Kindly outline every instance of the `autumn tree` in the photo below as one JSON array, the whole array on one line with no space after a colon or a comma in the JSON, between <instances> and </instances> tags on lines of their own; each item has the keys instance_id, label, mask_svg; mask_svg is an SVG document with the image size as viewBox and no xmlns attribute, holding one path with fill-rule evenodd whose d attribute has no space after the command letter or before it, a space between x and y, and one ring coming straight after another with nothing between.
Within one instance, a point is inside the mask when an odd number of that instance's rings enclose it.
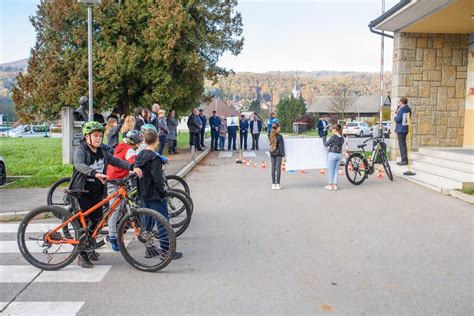
<instances>
[{"instance_id":1,"label":"autumn tree","mask_svg":"<svg viewBox=\"0 0 474 316\"><path fill-rule=\"evenodd\" d=\"M331 92L330 105L330 109L334 112L341 114L341 119L344 119L345 114L351 105L351 98L350 98L353 93L351 88L348 84L342 83L335 83L333 87Z\"/></svg>"},{"instance_id":2,"label":"autumn tree","mask_svg":"<svg viewBox=\"0 0 474 316\"><path fill-rule=\"evenodd\" d=\"M181 114L199 103L203 95L204 79L214 80L220 75L226 75L229 71L216 65L219 58L226 50L235 55L239 54L243 46L241 14L234 11L238 0L142 0L102 0L102 4L94 9L93 39L94 107L107 110L117 106L121 112L127 113L137 106L149 106L156 101L169 109L174 108ZM87 29L86 8L78 4L76 0L42 0L31 20L37 34L36 44L32 49L26 73L17 75L18 85L12 92L18 114L25 121L58 118L61 107L68 106L76 107L79 96L87 94Z\"/></svg>"}]
</instances>

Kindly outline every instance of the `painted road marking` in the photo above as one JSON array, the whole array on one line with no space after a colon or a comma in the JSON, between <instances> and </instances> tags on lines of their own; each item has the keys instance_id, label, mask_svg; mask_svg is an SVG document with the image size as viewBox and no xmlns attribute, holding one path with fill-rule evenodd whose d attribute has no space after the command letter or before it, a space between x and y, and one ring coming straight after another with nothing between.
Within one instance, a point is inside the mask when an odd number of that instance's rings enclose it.
<instances>
[{"instance_id":1,"label":"painted road marking","mask_svg":"<svg viewBox=\"0 0 474 316\"><path fill-rule=\"evenodd\" d=\"M243 156L247 158L250 157L255 157L257 156L255 152L254 151L250 151L248 152L243 152Z\"/></svg>"},{"instance_id":2,"label":"painted road marking","mask_svg":"<svg viewBox=\"0 0 474 316\"><path fill-rule=\"evenodd\" d=\"M219 158L231 158L233 154L233 152L223 152L219 153Z\"/></svg>"},{"instance_id":3,"label":"painted road marking","mask_svg":"<svg viewBox=\"0 0 474 316\"><path fill-rule=\"evenodd\" d=\"M0 252L5 254L10 253L20 253L17 241L0 241ZM43 249L37 241L26 241L26 247L30 253L42 253ZM48 251L53 254L55 251L62 252L68 252L72 251L72 246L68 244L64 244L60 245L53 245ZM97 249L98 252L103 253L114 253L114 251L107 245ZM127 246L130 241L129 240L124 242Z\"/></svg>"},{"instance_id":4,"label":"painted road marking","mask_svg":"<svg viewBox=\"0 0 474 316\"><path fill-rule=\"evenodd\" d=\"M5 311L3 311L2 315L69 315L76 315L84 304L84 302L20 302L16 301L11 303ZM8 303L6 302L0 302L0 309L3 309Z\"/></svg>"},{"instance_id":5,"label":"painted road marking","mask_svg":"<svg viewBox=\"0 0 474 316\"><path fill-rule=\"evenodd\" d=\"M66 283L93 282L101 282L112 266L108 265L94 265L94 269L88 269L86 274L83 269L75 264L72 264L58 271L43 271L33 283L39 283L52 282L57 283L61 282ZM41 270L29 265L0 265L0 283L29 283Z\"/></svg>"}]
</instances>

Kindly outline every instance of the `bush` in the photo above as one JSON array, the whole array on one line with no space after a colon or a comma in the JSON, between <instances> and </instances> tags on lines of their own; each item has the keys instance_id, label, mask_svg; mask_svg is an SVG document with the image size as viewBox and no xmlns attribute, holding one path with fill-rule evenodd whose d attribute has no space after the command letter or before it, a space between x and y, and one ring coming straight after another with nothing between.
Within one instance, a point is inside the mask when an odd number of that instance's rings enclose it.
<instances>
[{"instance_id":1,"label":"bush","mask_svg":"<svg viewBox=\"0 0 474 316\"><path fill-rule=\"evenodd\" d=\"M315 117L313 113L306 113L298 118L295 122L299 122L306 123L307 125L306 129L309 130L311 130L315 128L315 121L316 121Z\"/></svg>"}]
</instances>

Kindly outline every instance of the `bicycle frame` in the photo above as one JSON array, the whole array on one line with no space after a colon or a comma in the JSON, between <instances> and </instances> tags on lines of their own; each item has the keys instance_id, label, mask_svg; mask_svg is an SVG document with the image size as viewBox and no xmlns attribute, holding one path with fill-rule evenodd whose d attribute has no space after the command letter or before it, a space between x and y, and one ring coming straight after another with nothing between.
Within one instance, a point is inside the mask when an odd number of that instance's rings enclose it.
<instances>
[{"instance_id":1,"label":"bicycle frame","mask_svg":"<svg viewBox=\"0 0 474 316\"><path fill-rule=\"evenodd\" d=\"M118 206L123 199L127 198L127 193L126 189L124 185L120 185L119 189L114 193L102 201L86 211L79 210L76 214L48 233L47 233L45 237L45 241L52 244L69 244L76 245L80 244L80 240L69 239L65 239L55 240L51 238L51 234L55 233L73 221L78 219L81 224L83 229L87 232L87 224L85 218L90 214L99 208L115 198L116 199L110 208L103 217L96 227L91 237L94 239L96 238L100 231L105 225L105 223L111 215L112 213L116 211Z\"/></svg>"}]
</instances>

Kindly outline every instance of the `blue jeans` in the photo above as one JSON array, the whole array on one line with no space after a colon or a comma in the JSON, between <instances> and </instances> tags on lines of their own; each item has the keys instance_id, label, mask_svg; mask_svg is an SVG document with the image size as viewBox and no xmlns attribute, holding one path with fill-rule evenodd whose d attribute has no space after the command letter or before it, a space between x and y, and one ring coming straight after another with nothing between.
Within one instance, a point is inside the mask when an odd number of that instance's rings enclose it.
<instances>
[{"instance_id":1,"label":"blue jeans","mask_svg":"<svg viewBox=\"0 0 474 316\"><path fill-rule=\"evenodd\" d=\"M220 150L224 150L225 144L225 136L219 136L219 145L218 147Z\"/></svg>"},{"instance_id":2,"label":"blue jeans","mask_svg":"<svg viewBox=\"0 0 474 316\"><path fill-rule=\"evenodd\" d=\"M338 172L342 156L342 154L340 153L336 153L328 152L328 183L336 185L337 184L338 176Z\"/></svg>"},{"instance_id":3,"label":"blue jeans","mask_svg":"<svg viewBox=\"0 0 474 316\"><path fill-rule=\"evenodd\" d=\"M156 223L152 219L148 216L142 216L145 217L140 220L145 223L145 231L152 231L155 225L157 224L158 239L160 239L160 245L163 250L167 251L169 248L169 242L166 230L163 226ZM162 200L147 200L142 201L142 207L152 209L158 212L162 215L168 220L169 218L167 206L167 198Z\"/></svg>"},{"instance_id":4,"label":"blue jeans","mask_svg":"<svg viewBox=\"0 0 474 316\"><path fill-rule=\"evenodd\" d=\"M159 146L158 153L161 155L163 155L163 153L167 140L167 135L160 135L159 138Z\"/></svg>"}]
</instances>

